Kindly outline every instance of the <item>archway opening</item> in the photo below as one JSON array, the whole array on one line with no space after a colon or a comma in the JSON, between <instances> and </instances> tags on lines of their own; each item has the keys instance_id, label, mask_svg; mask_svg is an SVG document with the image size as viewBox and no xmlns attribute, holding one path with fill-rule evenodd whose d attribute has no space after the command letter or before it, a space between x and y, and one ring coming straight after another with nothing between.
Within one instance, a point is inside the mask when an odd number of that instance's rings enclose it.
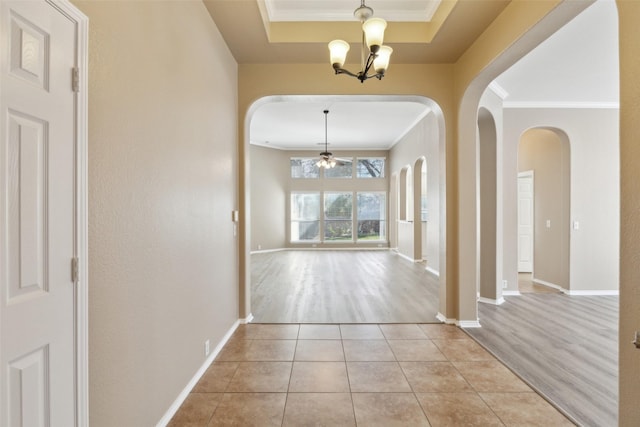
<instances>
[{"instance_id":1,"label":"archway opening","mask_svg":"<svg viewBox=\"0 0 640 427\"><path fill-rule=\"evenodd\" d=\"M518 144L518 250L517 267L520 281L530 280L534 283L557 289L570 289L570 228L571 174L570 147L568 137L563 131L553 128L532 128L523 133Z\"/></svg>"},{"instance_id":2,"label":"archway opening","mask_svg":"<svg viewBox=\"0 0 640 427\"><path fill-rule=\"evenodd\" d=\"M321 102L335 105L341 102L411 102L424 105L429 117L428 124L431 128L429 134L433 139L433 143L438 154L434 157L439 159L441 174L446 172L444 117L440 108L433 100L418 96L270 96L258 100L251 105L245 118L245 146L244 187L241 192L247 208L241 214L241 230L243 226L243 248L241 252L240 267L244 274L244 283L240 283L241 313L252 313L251 277L252 269L251 254L256 252L256 245L251 236L255 233L254 224L254 212L259 213L259 206L254 203L251 186L251 174L255 173L255 168L251 166L251 126L253 118L263 105L286 102L313 103ZM387 194L388 229L389 233L387 247L397 241L397 234L394 230L398 217L390 197L393 192L393 176L390 172L391 168L386 172L390 178ZM436 314L443 311L440 307L447 302L438 295L446 295L446 285L443 278L435 277L436 291L434 313L427 321L438 322ZM446 217L445 209L446 205L445 183L441 182L435 192L443 202L435 205L442 210L437 217ZM445 244L446 240L445 227L438 227L439 231L436 240L440 254L446 254ZM412 190L410 190L406 205L408 209L404 214L409 217L414 217ZM442 256L437 260L438 265L433 267L435 271L444 269L446 257ZM319 192L321 200L326 192L331 190L327 187ZM353 201L358 200L357 191L353 190ZM285 203L290 203L289 196L285 194ZM408 182L413 187L411 174ZM421 320L407 318L402 321ZM358 215L354 206L354 218ZM380 319L369 319L368 322L376 321ZM285 238L285 250L288 243ZM312 243L309 249L315 249ZM401 181L399 175L396 181ZM332 274L325 274L327 278Z\"/></svg>"}]
</instances>

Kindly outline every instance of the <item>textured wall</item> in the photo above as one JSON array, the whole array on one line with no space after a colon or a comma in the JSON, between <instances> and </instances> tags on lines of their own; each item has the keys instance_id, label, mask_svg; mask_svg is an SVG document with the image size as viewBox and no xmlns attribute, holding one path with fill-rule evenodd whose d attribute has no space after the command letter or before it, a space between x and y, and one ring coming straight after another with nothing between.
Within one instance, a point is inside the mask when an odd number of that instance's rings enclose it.
<instances>
[{"instance_id":1,"label":"textured wall","mask_svg":"<svg viewBox=\"0 0 640 427\"><path fill-rule=\"evenodd\" d=\"M289 157L286 151L251 145L250 167L251 181L251 251L275 249L280 249L286 247L286 223L287 191L290 174L290 168Z\"/></svg>"},{"instance_id":2,"label":"textured wall","mask_svg":"<svg viewBox=\"0 0 640 427\"><path fill-rule=\"evenodd\" d=\"M619 270L620 181L619 113L617 109L571 108L550 109L536 108L532 109L508 108L504 110L504 179L502 188L504 200L504 278L508 279L510 286L517 281L517 232L516 197L518 143L526 129L545 127L558 129L568 137L570 156L570 222L579 221L579 230L570 230L570 260L569 287L570 291L618 290Z\"/></svg>"},{"instance_id":3,"label":"textured wall","mask_svg":"<svg viewBox=\"0 0 640 427\"><path fill-rule=\"evenodd\" d=\"M533 278L568 289L570 286L569 277L570 199L570 155L569 142L564 134L559 134L549 129L530 129L523 134L518 147L518 172L533 171L534 185L534 209Z\"/></svg>"},{"instance_id":4,"label":"textured wall","mask_svg":"<svg viewBox=\"0 0 640 427\"><path fill-rule=\"evenodd\" d=\"M637 140L640 133L640 85L637 78L640 73L640 37L637 23L640 19L640 1L617 0L618 5L620 44L620 91L621 97L620 114L621 186L621 243L620 266L620 393L619 424L623 427L640 425L640 388L637 383L640 376L640 349L636 349L631 343L635 331L640 330L640 249L640 145Z\"/></svg>"},{"instance_id":5,"label":"textured wall","mask_svg":"<svg viewBox=\"0 0 640 427\"><path fill-rule=\"evenodd\" d=\"M440 145L440 138L435 114L431 112L403 137L392 149L390 153L390 166L391 172L400 175L400 170L405 166L411 166L412 175L421 173L416 168L416 162L422 157L426 158L427 168L427 197L428 213L426 245L422 252L426 254L427 266L434 271L439 271L440 245L440 194L441 188ZM406 230L402 233L399 228L398 235L398 250L410 258L414 259L414 240L420 236ZM413 230L413 224L400 224L401 229L409 227Z\"/></svg>"},{"instance_id":6,"label":"textured wall","mask_svg":"<svg viewBox=\"0 0 640 427\"><path fill-rule=\"evenodd\" d=\"M112 2L92 1L75 3L90 18L89 75L89 209L90 421L92 426L149 426L157 423L205 360L204 341L210 339L213 348L238 318L237 253L230 212L237 207L237 66L204 6L200 1L160 2Z\"/></svg>"}]
</instances>

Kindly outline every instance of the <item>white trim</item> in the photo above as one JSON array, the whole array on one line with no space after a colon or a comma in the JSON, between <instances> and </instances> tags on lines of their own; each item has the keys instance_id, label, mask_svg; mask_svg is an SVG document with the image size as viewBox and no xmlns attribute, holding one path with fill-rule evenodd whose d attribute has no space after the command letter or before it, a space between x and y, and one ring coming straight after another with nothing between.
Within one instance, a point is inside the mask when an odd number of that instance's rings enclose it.
<instances>
[{"instance_id":1,"label":"white trim","mask_svg":"<svg viewBox=\"0 0 640 427\"><path fill-rule=\"evenodd\" d=\"M243 318L239 319L239 323L242 324L247 324L252 322L254 318L253 314L252 313L248 313L250 314L245 318Z\"/></svg>"},{"instance_id":2,"label":"white trim","mask_svg":"<svg viewBox=\"0 0 640 427\"><path fill-rule=\"evenodd\" d=\"M286 248L278 248L274 249L259 250L251 251L250 253L251 255L255 254L268 253L279 252L289 250Z\"/></svg>"},{"instance_id":3,"label":"white trim","mask_svg":"<svg viewBox=\"0 0 640 427\"><path fill-rule=\"evenodd\" d=\"M461 328L480 328L481 326L479 322L479 320L461 320L456 322L456 325Z\"/></svg>"},{"instance_id":4,"label":"white trim","mask_svg":"<svg viewBox=\"0 0 640 427\"><path fill-rule=\"evenodd\" d=\"M407 135L432 111L431 109L427 107L424 112L417 117L414 121L414 122L410 124L403 133L400 134L391 144L388 149L389 150L395 146L397 144Z\"/></svg>"},{"instance_id":5,"label":"white trim","mask_svg":"<svg viewBox=\"0 0 640 427\"><path fill-rule=\"evenodd\" d=\"M488 88L497 96L504 101L509 95L509 93L499 84L494 80L489 84Z\"/></svg>"},{"instance_id":6,"label":"white trim","mask_svg":"<svg viewBox=\"0 0 640 427\"><path fill-rule=\"evenodd\" d=\"M75 131L76 135L75 146L75 217L75 255L78 259L78 280L74 288L75 296L75 359L74 363L75 377L75 425L79 427L85 427L89 425L89 373L88 369L89 357L88 345L89 341L88 332L89 307L88 300L89 279L88 266L88 30L89 18L68 0L47 0L48 3L73 22L76 28L75 65L78 69L79 75L78 92L75 93Z\"/></svg>"},{"instance_id":7,"label":"white trim","mask_svg":"<svg viewBox=\"0 0 640 427\"><path fill-rule=\"evenodd\" d=\"M338 246L334 247L328 246L324 246L328 243L324 243L322 247L310 247L306 246L302 247L291 247L285 248L282 250L303 251L305 250L310 251L365 251L369 250L374 251L388 251L391 249L387 246L377 247L370 246L354 247L340 247ZM348 244L347 242L343 244Z\"/></svg>"},{"instance_id":8,"label":"white trim","mask_svg":"<svg viewBox=\"0 0 640 427\"><path fill-rule=\"evenodd\" d=\"M521 293L517 290L503 290L502 292L502 296L521 296Z\"/></svg>"},{"instance_id":9,"label":"white trim","mask_svg":"<svg viewBox=\"0 0 640 427\"><path fill-rule=\"evenodd\" d=\"M568 291L564 288L559 285L539 279L532 277L532 282L537 284L555 289L560 291L561 292L566 294Z\"/></svg>"},{"instance_id":10,"label":"white trim","mask_svg":"<svg viewBox=\"0 0 640 427\"><path fill-rule=\"evenodd\" d=\"M428 266L424 269L427 271L436 276L436 277L440 277L439 271L432 268L433 267Z\"/></svg>"},{"instance_id":11,"label":"white trim","mask_svg":"<svg viewBox=\"0 0 640 427\"><path fill-rule=\"evenodd\" d=\"M512 101L503 103L503 108L525 109L527 108L538 109L619 109L620 107L618 102L525 102Z\"/></svg>"},{"instance_id":12,"label":"white trim","mask_svg":"<svg viewBox=\"0 0 640 427\"><path fill-rule=\"evenodd\" d=\"M448 324L456 324L456 319L451 318L447 318L442 314L439 311L436 316L436 320L437 319L443 323Z\"/></svg>"},{"instance_id":13,"label":"white trim","mask_svg":"<svg viewBox=\"0 0 640 427\"><path fill-rule=\"evenodd\" d=\"M537 284L555 289L567 295L574 296L619 296L619 290L574 290L566 289L558 285L538 279L532 277L532 282L537 283Z\"/></svg>"},{"instance_id":14,"label":"white trim","mask_svg":"<svg viewBox=\"0 0 640 427\"><path fill-rule=\"evenodd\" d=\"M156 427L163 427L167 426L171 419L177 412L189 394L225 345L233 334L241 322L242 321L237 319L208 357L179 395L156 425Z\"/></svg>"},{"instance_id":15,"label":"white trim","mask_svg":"<svg viewBox=\"0 0 640 427\"><path fill-rule=\"evenodd\" d=\"M564 293L571 296L619 296L619 290L563 290Z\"/></svg>"},{"instance_id":16,"label":"white trim","mask_svg":"<svg viewBox=\"0 0 640 427\"><path fill-rule=\"evenodd\" d=\"M501 297L497 299L492 299L484 297L479 297L477 302L484 303L495 305L500 305L504 303L505 302L504 298Z\"/></svg>"},{"instance_id":17,"label":"white trim","mask_svg":"<svg viewBox=\"0 0 640 427\"><path fill-rule=\"evenodd\" d=\"M423 260L416 260L400 252L396 252L398 256L407 260L413 263L418 263L422 261Z\"/></svg>"}]
</instances>

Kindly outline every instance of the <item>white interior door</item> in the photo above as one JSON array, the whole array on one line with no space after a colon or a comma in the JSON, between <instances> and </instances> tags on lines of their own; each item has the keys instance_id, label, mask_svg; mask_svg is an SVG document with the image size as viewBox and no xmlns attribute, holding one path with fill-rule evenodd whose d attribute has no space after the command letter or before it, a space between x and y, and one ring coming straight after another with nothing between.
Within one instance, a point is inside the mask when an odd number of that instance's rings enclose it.
<instances>
[{"instance_id":1,"label":"white interior door","mask_svg":"<svg viewBox=\"0 0 640 427\"><path fill-rule=\"evenodd\" d=\"M532 171L520 173L518 177L518 272L533 272L534 228L534 211L533 206L534 202L533 173Z\"/></svg>"},{"instance_id":2,"label":"white interior door","mask_svg":"<svg viewBox=\"0 0 640 427\"><path fill-rule=\"evenodd\" d=\"M75 357L75 318L74 287L71 264L75 254L75 206L76 162L75 99L72 83L72 71L76 64L77 24L49 3L42 1L0 1L1 34L0 93L0 269L0 370L1 426L72 426L76 424Z\"/></svg>"}]
</instances>

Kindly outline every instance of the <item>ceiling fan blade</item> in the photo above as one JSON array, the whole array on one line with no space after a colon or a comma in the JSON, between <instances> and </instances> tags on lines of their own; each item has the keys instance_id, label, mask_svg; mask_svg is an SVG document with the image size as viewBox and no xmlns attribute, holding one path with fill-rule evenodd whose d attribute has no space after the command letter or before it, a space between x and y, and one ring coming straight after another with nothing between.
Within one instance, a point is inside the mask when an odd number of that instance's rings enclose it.
<instances>
[{"instance_id":1,"label":"ceiling fan blade","mask_svg":"<svg viewBox=\"0 0 640 427\"><path fill-rule=\"evenodd\" d=\"M343 164L350 163L354 162L353 161L352 159L345 159L337 157L333 157L335 158L333 159L337 161L335 162L339 162Z\"/></svg>"}]
</instances>

